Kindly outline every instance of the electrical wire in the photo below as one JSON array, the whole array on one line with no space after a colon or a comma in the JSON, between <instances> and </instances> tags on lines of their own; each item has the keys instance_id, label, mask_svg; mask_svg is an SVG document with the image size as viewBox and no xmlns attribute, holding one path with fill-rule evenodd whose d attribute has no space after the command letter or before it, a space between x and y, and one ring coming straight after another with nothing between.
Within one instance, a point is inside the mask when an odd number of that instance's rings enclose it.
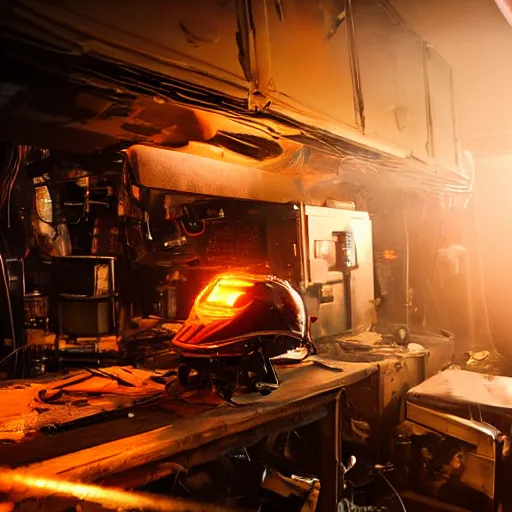
<instances>
[{"instance_id":1,"label":"electrical wire","mask_svg":"<svg viewBox=\"0 0 512 512\"><path fill-rule=\"evenodd\" d=\"M481 227L479 223L480 218L478 208L478 192L475 186L475 192L473 198L473 223L476 242L476 259L478 267L479 285L482 298L482 306L485 325L489 339L494 350L496 351L495 341L489 317L488 300L483 272L484 265L481 247L482 247L482 238Z\"/></svg>"},{"instance_id":2,"label":"electrical wire","mask_svg":"<svg viewBox=\"0 0 512 512\"><path fill-rule=\"evenodd\" d=\"M200 231L201 232L195 233L189 232L186 228L184 223L182 222L184 221L180 221L181 226L186 236L193 237L198 237L204 234L206 229L205 221L203 220L200 222L202 223L202 227Z\"/></svg>"},{"instance_id":3,"label":"electrical wire","mask_svg":"<svg viewBox=\"0 0 512 512\"><path fill-rule=\"evenodd\" d=\"M443 232L443 228L446 220L453 206L453 199L450 197L447 205L445 205L444 213L439 225L436 249L431 270L426 282L427 290L432 304L436 312L438 321L440 321L441 317L440 309L436 299L434 291L432 287L435 272L438 260L439 252L441 245L441 240ZM425 307L423 318L423 327L425 327L428 313L428 307Z\"/></svg>"},{"instance_id":4,"label":"electrical wire","mask_svg":"<svg viewBox=\"0 0 512 512\"><path fill-rule=\"evenodd\" d=\"M0 252L0 270L4 284L7 302L8 311L11 327L11 331L13 347L13 351L8 355L6 359L10 357L11 355L16 354L13 374L16 371L18 362L17 355L18 348L16 328L14 318L12 302L9 287L8 275L6 269L3 258ZM5 360L5 359L0 362L1 365Z\"/></svg>"},{"instance_id":5,"label":"electrical wire","mask_svg":"<svg viewBox=\"0 0 512 512\"><path fill-rule=\"evenodd\" d=\"M379 474L385 481L397 497L400 503L403 510L403 512L407 512L407 510L403 501L401 497L395 488L391 483L387 477L381 472L379 472Z\"/></svg>"},{"instance_id":6,"label":"electrical wire","mask_svg":"<svg viewBox=\"0 0 512 512\"><path fill-rule=\"evenodd\" d=\"M436 251L431 271L428 280L432 281L437 264L439 252L441 244L441 240L443 232L443 228L446 220L451 210L453 205L453 201L451 197L450 197L448 205L445 206L445 210L443 216L439 225L438 236L437 242Z\"/></svg>"},{"instance_id":7,"label":"electrical wire","mask_svg":"<svg viewBox=\"0 0 512 512\"><path fill-rule=\"evenodd\" d=\"M30 146L15 146L11 153L7 175L1 191L1 201L0 206L6 209L6 225L7 229L11 229L11 223L12 195L14 186L21 169L25 163L30 151ZM6 357L8 358L14 354L15 358L14 369L13 373L16 372L18 364L18 349L23 347L18 347L18 342L16 334L12 302L9 287L8 276L2 256L0 254L0 264L2 277L6 292L8 309L10 318L13 346L13 351ZM0 361L1 365L6 359Z\"/></svg>"},{"instance_id":8,"label":"electrical wire","mask_svg":"<svg viewBox=\"0 0 512 512\"><path fill-rule=\"evenodd\" d=\"M15 354L16 354L21 350L25 349L29 346L28 345L24 345L24 346L19 347L12 351L5 357L1 360L0 361L0 365L1 365L5 362L12 356Z\"/></svg>"}]
</instances>

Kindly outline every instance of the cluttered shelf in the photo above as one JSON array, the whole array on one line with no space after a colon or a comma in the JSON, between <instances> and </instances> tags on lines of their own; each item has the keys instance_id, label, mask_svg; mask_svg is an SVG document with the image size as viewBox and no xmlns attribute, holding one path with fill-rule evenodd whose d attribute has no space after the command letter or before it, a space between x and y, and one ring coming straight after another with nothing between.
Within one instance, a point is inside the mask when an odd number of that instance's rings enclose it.
<instances>
[{"instance_id":1,"label":"cluttered shelf","mask_svg":"<svg viewBox=\"0 0 512 512\"><path fill-rule=\"evenodd\" d=\"M191 450L276 420L299 419L312 409L333 400L333 394L336 390L363 380L378 371L376 363L354 363L319 360L292 366L284 366L279 369L280 388L268 396L246 396L241 398L239 408L209 400L196 394L174 398L162 396L164 388L160 373L119 367L105 368L101 370L84 370L51 381L12 384L4 388L0 397L0 457L3 464L13 467L30 465L33 470L49 475L58 475L85 480L95 480L109 474L135 467Z\"/></svg>"}]
</instances>

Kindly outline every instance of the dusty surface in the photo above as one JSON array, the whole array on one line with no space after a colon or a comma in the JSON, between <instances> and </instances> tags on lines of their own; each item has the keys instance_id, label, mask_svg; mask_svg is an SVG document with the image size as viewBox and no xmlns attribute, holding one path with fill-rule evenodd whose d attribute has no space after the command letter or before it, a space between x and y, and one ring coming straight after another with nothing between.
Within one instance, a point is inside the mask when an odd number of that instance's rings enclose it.
<instances>
[{"instance_id":1,"label":"dusty surface","mask_svg":"<svg viewBox=\"0 0 512 512\"><path fill-rule=\"evenodd\" d=\"M409 392L409 399L416 401L427 399L454 404L474 404L479 406L506 409L512 409L512 378L501 376L494 376L479 374L458 369L451 369L438 374L419 385Z\"/></svg>"},{"instance_id":2,"label":"dusty surface","mask_svg":"<svg viewBox=\"0 0 512 512\"><path fill-rule=\"evenodd\" d=\"M151 380L157 373L130 368L112 367L102 370L78 371L66 376L57 377L52 380L13 383L2 386L0 396L0 443L4 444L18 441L43 429L103 413L129 407L140 401L163 393L163 385Z\"/></svg>"},{"instance_id":3,"label":"dusty surface","mask_svg":"<svg viewBox=\"0 0 512 512\"><path fill-rule=\"evenodd\" d=\"M133 467L202 446L222 438L255 428L271 421L304 417L313 400L317 405L333 401L332 393L342 387L364 379L377 371L377 365L365 363L344 363L342 369L332 370L310 363L280 368L281 387L269 396L247 396L245 406L233 407L225 405L196 405L178 400L165 399L148 407L141 407L132 414L58 433L52 436L40 434L12 445L0 447L0 459L12 467L39 462L32 467L46 475L59 474L88 480L121 469Z\"/></svg>"}]
</instances>

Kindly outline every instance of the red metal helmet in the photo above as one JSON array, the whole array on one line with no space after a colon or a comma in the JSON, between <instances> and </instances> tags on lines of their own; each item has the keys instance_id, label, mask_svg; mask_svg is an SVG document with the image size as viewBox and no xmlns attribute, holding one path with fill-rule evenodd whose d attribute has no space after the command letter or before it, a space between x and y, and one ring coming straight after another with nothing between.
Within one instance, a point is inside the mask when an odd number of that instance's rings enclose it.
<instances>
[{"instance_id":1,"label":"red metal helmet","mask_svg":"<svg viewBox=\"0 0 512 512\"><path fill-rule=\"evenodd\" d=\"M282 355L288 351L310 346L308 323L304 303L300 295L287 281L273 276L238 273L226 273L216 277L203 289L196 299L188 319L172 340L173 348L186 357L208 357L212 358L233 357L243 357L263 348L266 356L271 358Z\"/></svg>"}]
</instances>

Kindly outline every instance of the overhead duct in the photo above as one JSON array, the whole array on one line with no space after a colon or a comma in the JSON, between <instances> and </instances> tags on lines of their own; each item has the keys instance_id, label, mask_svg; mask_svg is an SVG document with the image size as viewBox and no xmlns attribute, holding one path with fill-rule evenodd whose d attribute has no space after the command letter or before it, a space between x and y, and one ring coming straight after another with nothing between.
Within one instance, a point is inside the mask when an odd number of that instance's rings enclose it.
<instances>
[{"instance_id":1,"label":"overhead duct","mask_svg":"<svg viewBox=\"0 0 512 512\"><path fill-rule=\"evenodd\" d=\"M225 162L203 157L151 146L135 145L128 149L128 160L132 167L136 180L143 186L150 188L169 190L193 194L282 203L305 201L306 195L302 181L299 177L274 173L256 168Z\"/></svg>"}]
</instances>

